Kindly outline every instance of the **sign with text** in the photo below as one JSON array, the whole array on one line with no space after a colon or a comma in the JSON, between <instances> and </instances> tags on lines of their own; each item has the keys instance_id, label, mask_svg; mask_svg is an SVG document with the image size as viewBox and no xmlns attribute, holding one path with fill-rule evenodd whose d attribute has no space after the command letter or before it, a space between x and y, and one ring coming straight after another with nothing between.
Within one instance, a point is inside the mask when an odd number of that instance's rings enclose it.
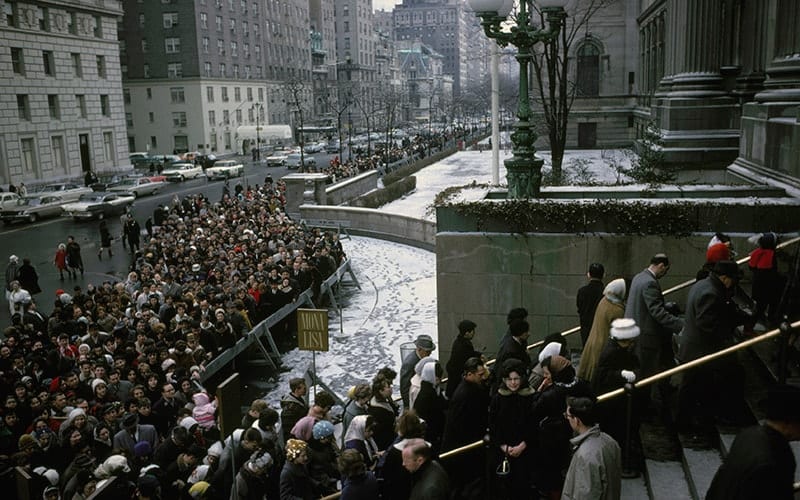
<instances>
[{"instance_id":1,"label":"sign with text","mask_svg":"<svg viewBox=\"0 0 800 500\"><path fill-rule=\"evenodd\" d=\"M328 313L327 309L307 309L299 308L297 311L297 326L298 346L300 350L321 351L329 351L328 324Z\"/></svg>"}]
</instances>

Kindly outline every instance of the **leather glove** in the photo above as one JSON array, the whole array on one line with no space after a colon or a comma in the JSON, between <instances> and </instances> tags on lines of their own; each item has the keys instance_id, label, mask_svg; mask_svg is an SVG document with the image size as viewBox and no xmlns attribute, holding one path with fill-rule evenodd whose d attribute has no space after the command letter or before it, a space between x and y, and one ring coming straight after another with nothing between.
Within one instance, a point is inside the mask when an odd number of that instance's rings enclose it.
<instances>
[{"instance_id":1,"label":"leather glove","mask_svg":"<svg viewBox=\"0 0 800 500\"><path fill-rule=\"evenodd\" d=\"M632 383L636 380L636 376L634 372L629 370L621 370L620 374L624 380L625 379L627 383Z\"/></svg>"}]
</instances>

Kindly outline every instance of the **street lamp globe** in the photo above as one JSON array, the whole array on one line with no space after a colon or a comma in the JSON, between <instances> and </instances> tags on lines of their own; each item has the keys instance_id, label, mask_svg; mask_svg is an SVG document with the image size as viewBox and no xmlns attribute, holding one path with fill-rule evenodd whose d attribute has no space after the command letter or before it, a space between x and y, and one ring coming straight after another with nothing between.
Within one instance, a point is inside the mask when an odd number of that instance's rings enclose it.
<instances>
[{"instance_id":1,"label":"street lamp globe","mask_svg":"<svg viewBox=\"0 0 800 500\"><path fill-rule=\"evenodd\" d=\"M499 15L499 12L503 7L507 0L468 0L469 5L475 13L487 12L496 13ZM511 0L512 6L513 4L513 0Z\"/></svg>"}]
</instances>

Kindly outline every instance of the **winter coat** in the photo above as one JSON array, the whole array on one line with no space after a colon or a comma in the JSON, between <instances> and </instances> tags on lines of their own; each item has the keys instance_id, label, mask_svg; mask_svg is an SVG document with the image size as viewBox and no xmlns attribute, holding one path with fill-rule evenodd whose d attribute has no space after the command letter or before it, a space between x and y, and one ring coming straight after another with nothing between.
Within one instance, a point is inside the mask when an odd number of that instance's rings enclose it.
<instances>
[{"instance_id":1,"label":"winter coat","mask_svg":"<svg viewBox=\"0 0 800 500\"><path fill-rule=\"evenodd\" d=\"M38 294L42 291L38 283L38 275L35 269L32 265L23 263L19 268L17 278L22 288L26 290L32 295Z\"/></svg>"},{"instance_id":2,"label":"winter coat","mask_svg":"<svg viewBox=\"0 0 800 500\"><path fill-rule=\"evenodd\" d=\"M602 281L598 279L591 279L589 282L578 290L576 298L576 305L579 316L580 330L581 338L585 346L593 324L596 309L603 296L604 285Z\"/></svg>"},{"instance_id":3,"label":"winter coat","mask_svg":"<svg viewBox=\"0 0 800 500\"><path fill-rule=\"evenodd\" d=\"M380 449L385 449L394 441L395 435L395 420L397 416L398 410L392 401L378 401L374 396L370 402L368 413L375 419L376 425L373 436L374 439Z\"/></svg>"},{"instance_id":4,"label":"winter coat","mask_svg":"<svg viewBox=\"0 0 800 500\"><path fill-rule=\"evenodd\" d=\"M790 446L785 437L777 431L766 425L760 425L743 430L736 437L726 459L715 475L706 496L706 500L790 500L794 498L792 487L796 462Z\"/></svg>"},{"instance_id":5,"label":"winter coat","mask_svg":"<svg viewBox=\"0 0 800 500\"><path fill-rule=\"evenodd\" d=\"M451 350L451 354L446 366L446 370L448 378L445 394L449 398L452 396L462 379L462 375L466 361L471 357L476 357L480 358L481 354L475 350L472 341L460 335L454 339Z\"/></svg>"},{"instance_id":6,"label":"winter coat","mask_svg":"<svg viewBox=\"0 0 800 500\"><path fill-rule=\"evenodd\" d=\"M445 413L447 406L447 402L434 386L430 382L422 381L420 392L415 401L414 408L417 412L418 416L425 421L426 425L425 439L432 444L433 451L436 455L440 449L445 423Z\"/></svg>"},{"instance_id":7,"label":"winter coat","mask_svg":"<svg viewBox=\"0 0 800 500\"><path fill-rule=\"evenodd\" d=\"M573 438L570 442L575 449L566 475L561 500L616 500L620 499L621 483L621 450L616 441L607 434L600 431L600 427L596 425L585 432Z\"/></svg>"},{"instance_id":8,"label":"winter coat","mask_svg":"<svg viewBox=\"0 0 800 500\"><path fill-rule=\"evenodd\" d=\"M283 397L280 403L281 409L281 427L284 441L288 440L292 429L299 419L307 415L309 408L304 400L289 393Z\"/></svg>"},{"instance_id":9,"label":"winter coat","mask_svg":"<svg viewBox=\"0 0 800 500\"><path fill-rule=\"evenodd\" d=\"M446 472L438 462L431 460L424 463L412 476L412 487L409 500L449 500L450 494L449 479Z\"/></svg>"},{"instance_id":10,"label":"winter coat","mask_svg":"<svg viewBox=\"0 0 800 500\"><path fill-rule=\"evenodd\" d=\"M354 400L350 400L345 404L342 420L342 438L340 444L344 445L345 441L345 436L349 428L351 423L356 416L363 415L367 415L368 411L367 407L362 407Z\"/></svg>"},{"instance_id":11,"label":"winter coat","mask_svg":"<svg viewBox=\"0 0 800 500\"><path fill-rule=\"evenodd\" d=\"M503 337L496 357L496 361L495 365L497 373L496 381L499 380L500 369L503 365L503 362L509 359L517 359L521 361L525 368L525 373L519 375L526 377L532 366L531 360L527 350L527 346L519 342L512 335L507 335Z\"/></svg>"},{"instance_id":12,"label":"winter coat","mask_svg":"<svg viewBox=\"0 0 800 500\"><path fill-rule=\"evenodd\" d=\"M371 471L364 474L347 478L343 480L343 486L341 496L341 500L374 500L378 498L378 482L375 476Z\"/></svg>"},{"instance_id":13,"label":"winter coat","mask_svg":"<svg viewBox=\"0 0 800 500\"><path fill-rule=\"evenodd\" d=\"M612 302L603 296L597 307L589 336L581 355L578 371L578 375L581 379L592 382L599 359L609 339L611 322L616 319L624 317L624 304L620 304Z\"/></svg>"},{"instance_id":14,"label":"winter coat","mask_svg":"<svg viewBox=\"0 0 800 500\"><path fill-rule=\"evenodd\" d=\"M287 461L282 470L280 476L280 500L310 500L318 497L314 494L312 481L305 466L300 464L295 464Z\"/></svg>"},{"instance_id":15,"label":"winter coat","mask_svg":"<svg viewBox=\"0 0 800 500\"><path fill-rule=\"evenodd\" d=\"M192 398L195 406L192 410L192 416L203 429L211 429L215 424L215 416L217 405L216 400L213 402L209 402L209 396L205 393L201 392L193 395Z\"/></svg>"}]
</instances>

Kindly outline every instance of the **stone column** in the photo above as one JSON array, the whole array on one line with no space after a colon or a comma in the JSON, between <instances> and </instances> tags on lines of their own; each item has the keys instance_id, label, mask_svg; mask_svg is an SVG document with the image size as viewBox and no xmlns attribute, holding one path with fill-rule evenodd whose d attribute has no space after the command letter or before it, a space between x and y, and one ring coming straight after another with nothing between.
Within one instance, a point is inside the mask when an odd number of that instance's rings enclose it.
<instances>
[{"instance_id":1,"label":"stone column","mask_svg":"<svg viewBox=\"0 0 800 500\"><path fill-rule=\"evenodd\" d=\"M720 40L722 29L720 16L721 0L673 0L670 6L674 12L674 23L670 30L672 36L675 66L672 68L670 96L697 96L724 95L722 88L722 76L720 72L721 52Z\"/></svg>"},{"instance_id":2,"label":"stone column","mask_svg":"<svg viewBox=\"0 0 800 500\"><path fill-rule=\"evenodd\" d=\"M293 173L282 177L286 184L286 213L291 217L299 220L300 216L300 211L299 207L304 204L319 204L321 205L326 203L325 195L326 183L328 175L320 173Z\"/></svg>"},{"instance_id":3,"label":"stone column","mask_svg":"<svg viewBox=\"0 0 800 500\"><path fill-rule=\"evenodd\" d=\"M756 100L763 102L773 102L800 101L800 44L800 3L796 0L771 0L769 7L769 32L770 37L767 42L767 51L769 60L766 71L765 91L756 95Z\"/></svg>"},{"instance_id":4,"label":"stone column","mask_svg":"<svg viewBox=\"0 0 800 500\"><path fill-rule=\"evenodd\" d=\"M734 92L744 102L752 101L755 94L763 89L766 76L766 65L767 17L768 1L744 1L742 5L740 21L739 45L740 53L741 72L736 81L736 88Z\"/></svg>"}]
</instances>

